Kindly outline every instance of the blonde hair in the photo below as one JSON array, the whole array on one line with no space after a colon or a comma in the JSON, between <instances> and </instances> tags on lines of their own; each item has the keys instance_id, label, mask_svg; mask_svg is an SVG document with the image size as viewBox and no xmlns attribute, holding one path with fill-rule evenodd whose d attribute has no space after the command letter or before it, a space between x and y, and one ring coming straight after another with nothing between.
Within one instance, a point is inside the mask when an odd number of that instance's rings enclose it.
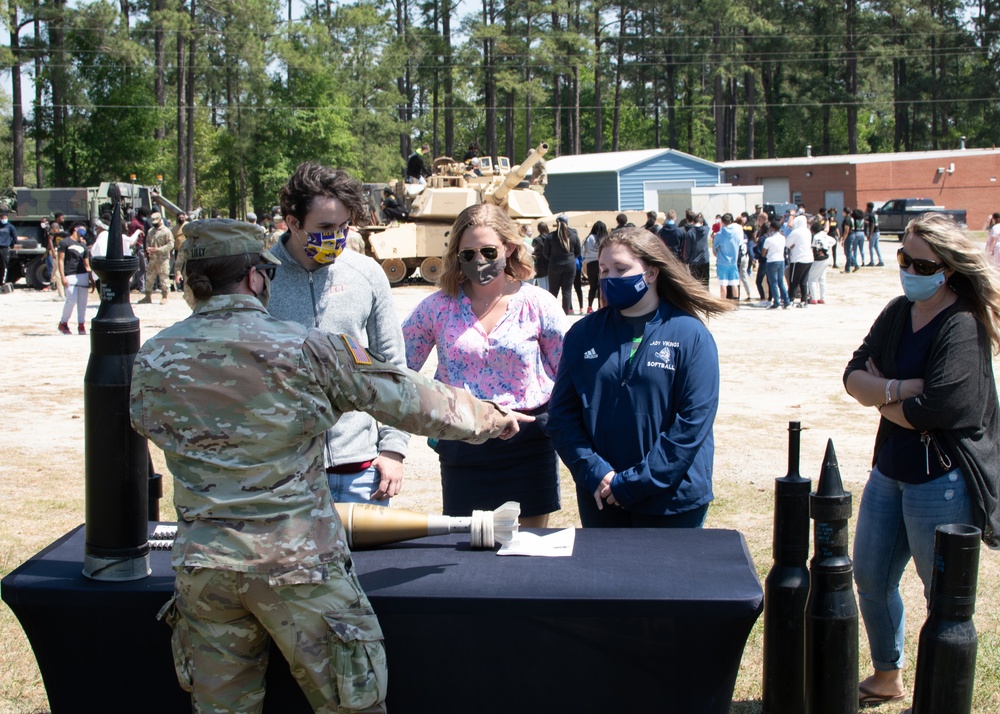
<instances>
[{"instance_id":1,"label":"blonde hair","mask_svg":"<svg viewBox=\"0 0 1000 714\"><path fill-rule=\"evenodd\" d=\"M441 291L453 297L458 297L462 282L466 280L459 266L458 255L461 239L467 229L481 227L490 228L496 232L504 246L513 244L514 250L506 259L505 274L517 280L525 281L534 277L534 272L530 249L526 246L516 223L500 208L491 204L478 204L469 207L462 211L455 220L450 231L448 247L443 258L443 269L439 284Z\"/></svg>"},{"instance_id":2,"label":"blonde hair","mask_svg":"<svg viewBox=\"0 0 1000 714\"><path fill-rule=\"evenodd\" d=\"M954 272L948 281L949 286L959 295L971 303L976 318L985 326L994 354L1000 354L1000 269L990 264L981 245L975 242L948 217L942 214L928 213L911 220L907 225L903 239L904 247L909 236L917 236L926 242L937 257Z\"/></svg>"},{"instance_id":3,"label":"blonde hair","mask_svg":"<svg viewBox=\"0 0 1000 714\"><path fill-rule=\"evenodd\" d=\"M725 312L733 308L730 302L714 296L708 292L700 281L692 277L688 268L669 250L659 238L646 229L633 227L615 229L599 245L599 255L606 248L613 245L623 245L646 266L657 268L656 289L659 298L703 321L708 317Z\"/></svg>"}]
</instances>

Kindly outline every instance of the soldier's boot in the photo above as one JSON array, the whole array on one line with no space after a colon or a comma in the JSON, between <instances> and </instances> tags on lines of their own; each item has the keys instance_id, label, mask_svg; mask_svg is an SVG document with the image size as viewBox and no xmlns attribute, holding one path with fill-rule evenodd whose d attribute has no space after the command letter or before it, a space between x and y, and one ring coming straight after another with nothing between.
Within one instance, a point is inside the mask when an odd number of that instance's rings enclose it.
<instances>
[{"instance_id":1,"label":"soldier's boot","mask_svg":"<svg viewBox=\"0 0 1000 714\"><path fill-rule=\"evenodd\" d=\"M146 294L145 292L145 297L137 302L137 304L151 304L152 302L151 296L151 292L147 292Z\"/></svg>"},{"instance_id":2,"label":"soldier's boot","mask_svg":"<svg viewBox=\"0 0 1000 714\"><path fill-rule=\"evenodd\" d=\"M170 292L164 291L160 294L162 295L160 304L164 304L168 301L169 293Z\"/></svg>"},{"instance_id":3,"label":"soldier's boot","mask_svg":"<svg viewBox=\"0 0 1000 714\"><path fill-rule=\"evenodd\" d=\"M58 329L61 333L66 334L72 334L72 333L66 322L59 322L58 325Z\"/></svg>"}]
</instances>

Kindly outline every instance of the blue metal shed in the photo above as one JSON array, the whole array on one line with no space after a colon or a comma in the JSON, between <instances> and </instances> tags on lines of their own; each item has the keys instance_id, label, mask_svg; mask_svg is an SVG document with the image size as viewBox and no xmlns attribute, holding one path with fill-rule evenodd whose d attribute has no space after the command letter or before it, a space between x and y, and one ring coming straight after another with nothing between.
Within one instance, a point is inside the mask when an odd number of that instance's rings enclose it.
<instances>
[{"instance_id":1,"label":"blue metal shed","mask_svg":"<svg viewBox=\"0 0 1000 714\"><path fill-rule=\"evenodd\" d=\"M548 184L544 193L553 212L577 210L647 210L646 204L651 200L654 209L656 189L718 185L720 181L720 166L714 163L673 149L653 149L564 156L547 161Z\"/></svg>"}]
</instances>

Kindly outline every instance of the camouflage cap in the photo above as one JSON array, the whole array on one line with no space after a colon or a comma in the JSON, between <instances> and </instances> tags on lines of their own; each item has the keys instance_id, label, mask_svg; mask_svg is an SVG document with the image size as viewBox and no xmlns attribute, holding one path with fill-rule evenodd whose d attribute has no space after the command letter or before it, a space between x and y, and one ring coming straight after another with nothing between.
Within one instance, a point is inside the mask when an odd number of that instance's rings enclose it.
<instances>
[{"instance_id":1,"label":"camouflage cap","mask_svg":"<svg viewBox=\"0 0 1000 714\"><path fill-rule=\"evenodd\" d=\"M230 219L213 218L193 221L184 224L182 231L186 239L182 247L182 251L188 260L245 255L260 255L265 262L280 265L279 261L265 249L263 239L266 233L264 227L242 221Z\"/></svg>"}]
</instances>

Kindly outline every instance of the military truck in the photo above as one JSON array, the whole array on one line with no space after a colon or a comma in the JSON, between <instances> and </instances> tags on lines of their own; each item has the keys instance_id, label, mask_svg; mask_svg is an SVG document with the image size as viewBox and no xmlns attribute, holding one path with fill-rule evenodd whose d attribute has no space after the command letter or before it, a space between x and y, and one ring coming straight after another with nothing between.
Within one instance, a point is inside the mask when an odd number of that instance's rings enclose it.
<instances>
[{"instance_id":1,"label":"military truck","mask_svg":"<svg viewBox=\"0 0 1000 714\"><path fill-rule=\"evenodd\" d=\"M23 277L29 286L39 290L50 284L51 277L46 258L46 237L41 226L57 212L63 212L67 229L75 222L85 223L92 228L101 214L112 209L107 193L111 183L105 182L98 187L80 188L54 188L44 189L17 187L13 190L14 200L6 208L10 211L9 219L17 231L18 241L11 250L6 281L13 283ZM126 210L144 207L151 211L160 209L156 206L162 206L177 214L181 209L160 195L156 186L143 186L130 183L118 183Z\"/></svg>"}]
</instances>

